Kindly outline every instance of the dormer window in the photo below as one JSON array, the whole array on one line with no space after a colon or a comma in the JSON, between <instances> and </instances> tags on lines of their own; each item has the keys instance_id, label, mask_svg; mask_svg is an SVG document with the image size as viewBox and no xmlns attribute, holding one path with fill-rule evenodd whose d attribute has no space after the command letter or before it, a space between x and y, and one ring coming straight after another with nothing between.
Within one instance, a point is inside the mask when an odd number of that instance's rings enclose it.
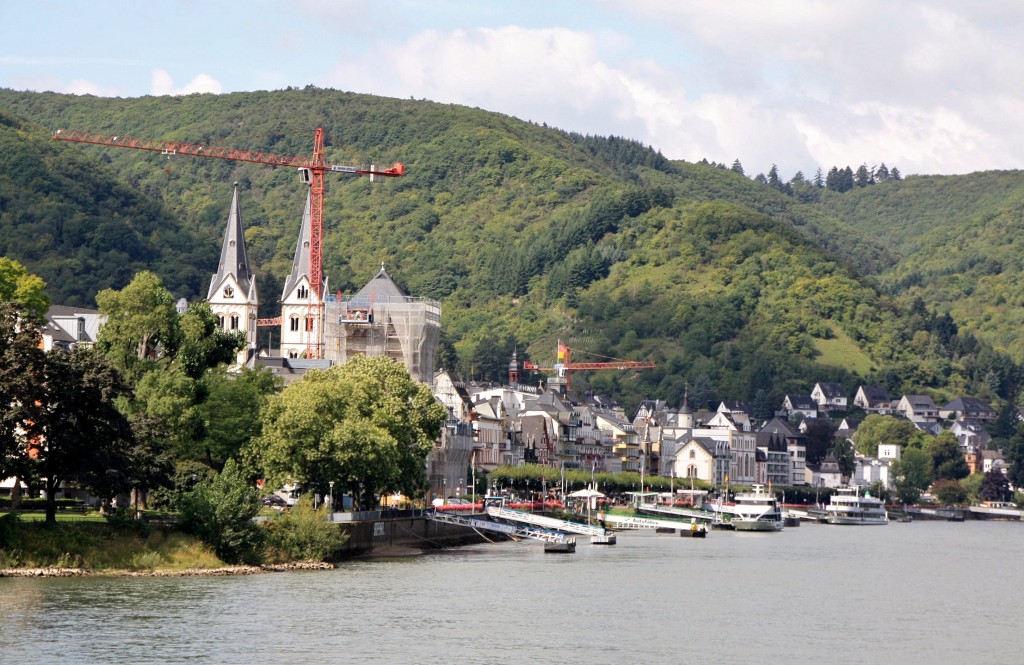
<instances>
[{"instance_id":1,"label":"dormer window","mask_svg":"<svg viewBox=\"0 0 1024 665\"><path fill-rule=\"evenodd\" d=\"M223 295L224 297L229 299L234 297L234 288L229 285L224 288Z\"/></svg>"},{"instance_id":2,"label":"dormer window","mask_svg":"<svg viewBox=\"0 0 1024 665\"><path fill-rule=\"evenodd\" d=\"M309 295L309 292L307 287L303 285L298 288L297 297L300 299L307 299Z\"/></svg>"}]
</instances>

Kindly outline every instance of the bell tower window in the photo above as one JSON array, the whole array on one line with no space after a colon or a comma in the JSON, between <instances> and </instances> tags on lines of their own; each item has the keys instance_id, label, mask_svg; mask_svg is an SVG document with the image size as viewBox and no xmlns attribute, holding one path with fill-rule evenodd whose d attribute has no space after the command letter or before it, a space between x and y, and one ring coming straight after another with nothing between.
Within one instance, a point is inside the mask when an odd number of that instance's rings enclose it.
<instances>
[{"instance_id":1,"label":"bell tower window","mask_svg":"<svg viewBox=\"0 0 1024 665\"><path fill-rule=\"evenodd\" d=\"M303 285L298 288L297 297L300 299L307 299L309 295L309 292L307 287Z\"/></svg>"},{"instance_id":2,"label":"bell tower window","mask_svg":"<svg viewBox=\"0 0 1024 665\"><path fill-rule=\"evenodd\" d=\"M234 288L229 285L224 288L223 295L225 298L230 299L234 297Z\"/></svg>"},{"instance_id":3,"label":"bell tower window","mask_svg":"<svg viewBox=\"0 0 1024 665\"><path fill-rule=\"evenodd\" d=\"M296 316L292 316L290 319L290 331L294 332L299 330L299 318Z\"/></svg>"}]
</instances>

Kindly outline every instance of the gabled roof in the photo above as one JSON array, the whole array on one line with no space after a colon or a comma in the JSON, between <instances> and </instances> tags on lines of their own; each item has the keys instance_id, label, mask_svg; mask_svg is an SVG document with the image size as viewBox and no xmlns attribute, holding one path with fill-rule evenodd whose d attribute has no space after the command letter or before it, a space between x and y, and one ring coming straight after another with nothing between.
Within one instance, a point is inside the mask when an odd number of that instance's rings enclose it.
<instances>
[{"instance_id":1,"label":"gabled roof","mask_svg":"<svg viewBox=\"0 0 1024 665\"><path fill-rule=\"evenodd\" d=\"M743 401L733 400L726 400L721 402L718 408L718 412L741 413L750 414L752 411L751 407Z\"/></svg>"},{"instance_id":2,"label":"gabled roof","mask_svg":"<svg viewBox=\"0 0 1024 665\"><path fill-rule=\"evenodd\" d=\"M863 393L864 397L871 403L891 402L891 399L885 387L884 387L879 384L866 384L859 386L858 391Z\"/></svg>"},{"instance_id":3,"label":"gabled roof","mask_svg":"<svg viewBox=\"0 0 1024 665\"><path fill-rule=\"evenodd\" d=\"M847 397L845 389L840 383L828 382L818 382L816 385L826 397L830 399L837 398Z\"/></svg>"},{"instance_id":4,"label":"gabled roof","mask_svg":"<svg viewBox=\"0 0 1024 665\"><path fill-rule=\"evenodd\" d=\"M810 395L786 395L784 399L788 401L792 409L799 410L817 410L818 405Z\"/></svg>"},{"instance_id":5,"label":"gabled roof","mask_svg":"<svg viewBox=\"0 0 1024 665\"><path fill-rule=\"evenodd\" d=\"M901 401L905 401L915 410L935 410L936 408L932 399L932 398L926 395L904 395Z\"/></svg>"},{"instance_id":6,"label":"gabled roof","mask_svg":"<svg viewBox=\"0 0 1024 665\"><path fill-rule=\"evenodd\" d=\"M982 400L974 397L959 397L945 405L942 410L947 411L952 411L978 413L995 413L995 410Z\"/></svg>"}]
</instances>

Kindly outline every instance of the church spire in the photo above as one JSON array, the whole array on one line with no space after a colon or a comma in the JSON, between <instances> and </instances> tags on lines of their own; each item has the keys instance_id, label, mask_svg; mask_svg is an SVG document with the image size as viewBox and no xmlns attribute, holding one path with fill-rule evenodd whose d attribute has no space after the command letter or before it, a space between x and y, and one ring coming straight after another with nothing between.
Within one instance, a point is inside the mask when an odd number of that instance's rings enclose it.
<instances>
[{"instance_id":1,"label":"church spire","mask_svg":"<svg viewBox=\"0 0 1024 665\"><path fill-rule=\"evenodd\" d=\"M282 294L282 300L286 300L292 292L304 278L312 286L310 282L311 278L310 252L311 236L311 193L308 193L302 219L299 236L295 250L291 272L285 282ZM323 283L319 292L323 293L324 285Z\"/></svg>"},{"instance_id":2,"label":"church spire","mask_svg":"<svg viewBox=\"0 0 1024 665\"><path fill-rule=\"evenodd\" d=\"M239 203L238 186L237 181L234 185L233 196L223 241L217 273L212 277L208 293L207 300L213 299L228 277L233 277L238 289L242 292L240 298L247 300L255 297L254 291L255 281L253 273L249 265L245 243Z\"/></svg>"}]
</instances>

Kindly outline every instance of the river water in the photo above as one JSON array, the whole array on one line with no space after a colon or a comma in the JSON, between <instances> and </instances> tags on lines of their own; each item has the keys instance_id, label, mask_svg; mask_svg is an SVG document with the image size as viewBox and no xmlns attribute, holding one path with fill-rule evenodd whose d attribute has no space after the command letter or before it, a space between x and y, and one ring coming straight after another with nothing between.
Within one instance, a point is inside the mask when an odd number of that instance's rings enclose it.
<instances>
[{"instance_id":1,"label":"river water","mask_svg":"<svg viewBox=\"0 0 1024 665\"><path fill-rule=\"evenodd\" d=\"M344 563L336 570L202 578L108 578L0 579L0 661L7 663L453 663L587 663L803 663L856 664L1019 663L1024 659L1024 631L1020 630L1024 573L1024 524L917 522L873 527L809 525L766 534L714 531L704 540L647 532L621 532L615 546L593 546L582 536L575 554L545 554L541 544L528 542L481 545L416 556L366 559Z\"/></svg>"}]
</instances>

